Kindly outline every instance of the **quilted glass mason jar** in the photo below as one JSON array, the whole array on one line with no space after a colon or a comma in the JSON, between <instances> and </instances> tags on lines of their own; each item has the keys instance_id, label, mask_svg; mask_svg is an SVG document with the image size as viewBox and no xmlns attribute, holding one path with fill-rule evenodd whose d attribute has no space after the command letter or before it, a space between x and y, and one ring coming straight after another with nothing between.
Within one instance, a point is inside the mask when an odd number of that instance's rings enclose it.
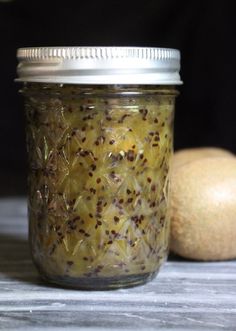
<instances>
[{"instance_id":1,"label":"quilted glass mason jar","mask_svg":"<svg viewBox=\"0 0 236 331\"><path fill-rule=\"evenodd\" d=\"M168 202L169 180L169 165L172 152L174 107L177 92L174 85L182 84L179 77L179 52L174 49L110 47L87 47L55 48L30 48L18 50L18 81L24 82L21 92L25 98L25 107L27 122L27 143L29 162L29 192L28 196L29 236L33 260L41 276L47 281L64 286L85 289L110 289L143 284L154 277L167 256L169 236Z\"/></svg>"}]
</instances>

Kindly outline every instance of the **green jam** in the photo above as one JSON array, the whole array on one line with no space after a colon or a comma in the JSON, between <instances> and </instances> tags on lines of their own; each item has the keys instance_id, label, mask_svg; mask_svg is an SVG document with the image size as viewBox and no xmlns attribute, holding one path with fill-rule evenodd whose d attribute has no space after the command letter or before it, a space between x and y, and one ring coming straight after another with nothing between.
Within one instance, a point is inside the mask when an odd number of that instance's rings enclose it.
<instances>
[{"instance_id":1,"label":"green jam","mask_svg":"<svg viewBox=\"0 0 236 331\"><path fill-rule=\"evenodd\" d=\"M63 285L81 288L116 288L144 283L155 275L168 254L169 228L168 205L169 177L169 166L173 142L173 120L176 91L173 87L155 86L93 86L46 84L31 83L25 85L22 91L26 98L27 136L29 163L29 218L30 240L33 258L44 279Z\"/></svg>"}]
</instances>

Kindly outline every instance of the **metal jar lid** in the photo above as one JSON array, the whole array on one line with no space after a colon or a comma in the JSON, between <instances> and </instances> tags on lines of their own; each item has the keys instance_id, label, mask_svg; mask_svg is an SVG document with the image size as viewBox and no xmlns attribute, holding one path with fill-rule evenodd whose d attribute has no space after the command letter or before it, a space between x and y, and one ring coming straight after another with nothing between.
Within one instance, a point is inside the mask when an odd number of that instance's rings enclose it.
<instances>
[{"instance_id":1,"label":"metal jar lid","mask_svg":"<svg viewBox=\"0 0 236 331\"><path fill-rule=\"evenodd\" d=\"M129 47L39 47L35 48L20 48L17 52L17 56L19 63L17 69L18 77L15 81L28 82L60 83L79 84L140 84L177 85L182 84L179 73L180 67L180 53L177 49L161 48Z\"/></svg>"}]
</instances>

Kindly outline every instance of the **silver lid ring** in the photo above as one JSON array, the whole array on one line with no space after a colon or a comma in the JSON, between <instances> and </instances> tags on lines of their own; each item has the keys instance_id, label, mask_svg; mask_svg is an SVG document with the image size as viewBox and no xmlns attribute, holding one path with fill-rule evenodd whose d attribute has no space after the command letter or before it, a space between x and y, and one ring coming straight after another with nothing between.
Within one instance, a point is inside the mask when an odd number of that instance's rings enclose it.
<instances>
[{"instance_id":1,"label":"silver lid ring","mask_svg":"<svg viewBox=\"0 0 236 331\"><path fill-rule=\"evenodd\" d=\"M180 66L180 52L174 49L160 48L120 47L40 47L36 48L20 48L17 52L17 56L19 63L17 69L18 77L15 81L29 82L61 83L84 84L146 84L177 85L182 84L179 74Z\"/></svg>"}]
</instances>

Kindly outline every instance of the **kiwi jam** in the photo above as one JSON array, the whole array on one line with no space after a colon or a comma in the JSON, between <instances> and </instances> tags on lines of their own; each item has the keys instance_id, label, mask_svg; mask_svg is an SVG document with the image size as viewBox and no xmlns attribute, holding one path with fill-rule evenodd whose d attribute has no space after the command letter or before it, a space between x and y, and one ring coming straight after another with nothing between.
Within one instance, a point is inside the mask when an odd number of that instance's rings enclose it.
<instances>
[{"instance_id":1,"label":"kiwi jam","mask_svg":"<svg viewBox=\"0 0 236 331\"><path fill-rule=\"evenodd\" d=\"M22 91L26 99L27 136L29 160L29 214L30 242L34 261L44 278L53 282L69 286L87 288L113 288L143 283L154 276L167 255L169 234L168 200L169 180L169 165L173 142L173 119L176 91L174 87L152 86L89 86L54 84L42 84L33 83L25 85Z\"/></svg>"}]
</instances>

